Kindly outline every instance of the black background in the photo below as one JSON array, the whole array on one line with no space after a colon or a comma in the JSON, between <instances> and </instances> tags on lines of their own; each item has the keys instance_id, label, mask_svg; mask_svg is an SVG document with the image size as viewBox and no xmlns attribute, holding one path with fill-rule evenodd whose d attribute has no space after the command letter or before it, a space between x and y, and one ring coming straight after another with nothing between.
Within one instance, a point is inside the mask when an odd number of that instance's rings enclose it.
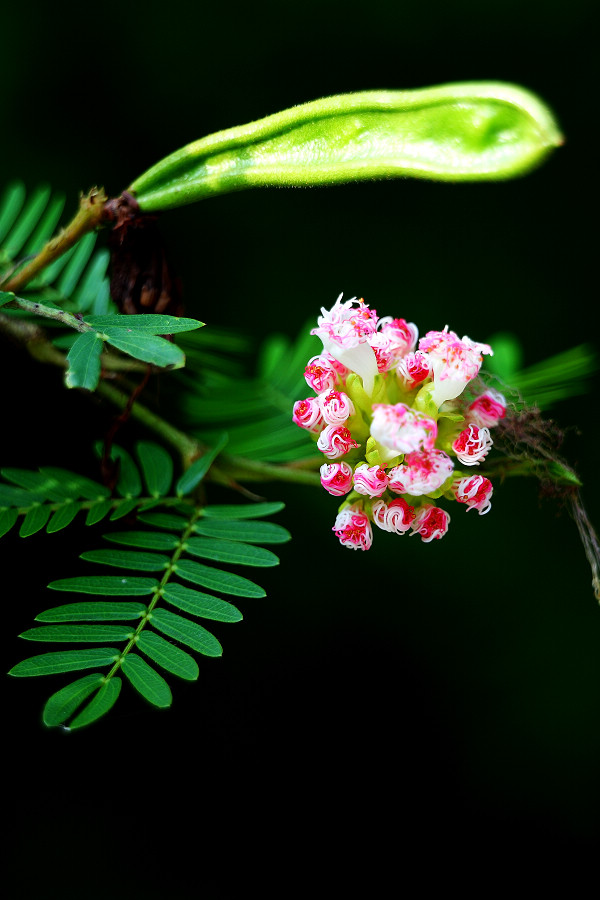
<instances>
[{"instance_id":1,"label":"black background","mask_svg":"<svg viewBox=\"0 0 600 900\"><path fill-rule=\"evenodd\" d=\"M368 556L341 549L330 531L336 505L332 498L292 487L265 486L264 495L289 504L279 520L293 531L295 541L281 549L282 566L261 576L268 599L243 602L244 623L213 629L225 646L222 660L203 660L198 684L175 684L173 709L156 713L126 690L108 719L77 735L43 729L39 715L46 697L62 683L5 680L6 739L9 756L12 897L144 897L231 896L236 889L274 889L285 897L301 884L321 893L354 887L379 896L392 876L396 885L484 877L485 886L511 875L518 859L552 873L573 852L590 859L599 835L600 619L584 554L572 521L538 498L536 484L512 482L498 487L489 517L455 515L449 535L434 545L380 538ZM329 94L376 88L411 88L450 81L484 79L514 81L535 91L554 108L567 138L564 147L527 178L499 185L442 185L402 181L313 190L245 192L167 213L160 220L185 285L187 312L211 325L236 323L257 338L276 329L290 336L339 294L363 296L381 315L404 316L425 331L448 326L481 341L506 328L520 337L526 365L595 337L590 210L595 128L591 2L395 3L365 2L189 6L174 0L141 6L107 2L76 11L36 3L13 10L2 56L2 182L15 177L65 190L73 210L79 191L100 183L114 196L159 158L197 137ZM2 465L65 465L92 473L91 441L105 429L111 413L60 389L60 373L30 365L18 350L4 343ZM4 539L9 667L30 649L14 638L47 605L46 581L72 574L77 554L99 543L96 535L74 527L52 538ZM590 393L555 408L560 426L575 426L565 447L586 485L584 499L598 525L596 383Z\"/></svg>"}]
</instances>

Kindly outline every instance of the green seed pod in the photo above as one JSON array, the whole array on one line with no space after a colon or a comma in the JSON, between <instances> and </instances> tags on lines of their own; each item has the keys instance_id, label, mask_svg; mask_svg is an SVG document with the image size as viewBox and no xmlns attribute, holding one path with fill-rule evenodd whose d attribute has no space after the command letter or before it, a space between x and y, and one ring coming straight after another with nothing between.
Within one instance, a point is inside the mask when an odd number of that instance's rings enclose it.
<instances>
[{"instance_id":1,"label":"green seed pod","mask_svg":"<svg viewBox=\"0 0 600 900\"><path fill-rule=\"evenodd\" d=\"M145 212L181 206L214 195L252 187L325 185L350 181L408 176L446 181L499 180L521 175L540 163L549 151L563 141L551 111L533 94L512 84L473 81L409 91L374 91L333 96L301 105L249 124L221 131L185 146L156 164L133 182L129 189Z\"/></svg>"}]
</instances>

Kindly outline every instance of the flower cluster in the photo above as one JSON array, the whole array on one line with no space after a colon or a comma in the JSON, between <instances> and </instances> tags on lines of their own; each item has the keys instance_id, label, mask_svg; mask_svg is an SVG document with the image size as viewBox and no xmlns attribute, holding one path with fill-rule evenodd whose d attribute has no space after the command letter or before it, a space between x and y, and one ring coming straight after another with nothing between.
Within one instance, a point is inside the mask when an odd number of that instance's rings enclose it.
<instances>
[{"instance_id":1,"label":"flower cluster","mask_svg":"<svg viewBox=\"0 0 600 900\"><path fill-rule=\"evenodd\" d=\"M345 547L368 550L373 538L372 524L387 532L419 534L425 543L442 537L448 530L450 515L433 501L442 497L460 502L481 515L489 512L493 488L489 479L471 470L485 459L492 445L491 430L506 413L506 401L500 393L491 389L473 393L473 387L485 354L492 354L491 346L459 337L446 326L443 331L431 331L419 340L417 326L402 319L381 318L361 299L342 300L342 294L330 310L323 309L313 333L323 341L323 353L310 359L304 377L316 395L294 403L293 422L310 432L327 461L320 468L322 486L333 496L345 497L332 529Z\"/></svg>"}]
</instances>

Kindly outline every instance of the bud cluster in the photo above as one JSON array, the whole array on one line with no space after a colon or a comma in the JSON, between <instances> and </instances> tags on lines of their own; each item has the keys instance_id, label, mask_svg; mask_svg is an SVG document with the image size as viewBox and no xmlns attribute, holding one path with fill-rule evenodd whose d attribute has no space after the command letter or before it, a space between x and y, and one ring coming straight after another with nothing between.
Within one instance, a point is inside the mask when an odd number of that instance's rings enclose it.
<instances>
[{"instance_id":1,"label":"bud cluster","mask_svg":"<svg viewBox=\"0 0 600 900\"><path fill-rule=\"evenodd\" d=\"M395 534L419 534L425 543L443 537L451 520L447 511L433 503L441 497L459 502L483 515L491 509L492 483L471 469L483 462L492 445L491 430L506 413L506 401L499 392L489 389L475 396L467 386L478 376L484 354L492 354L492 348L449 331L429 332L419 340L417 326L402 319L381 318L361 299L342 301L342 294L330 310L323 309L313 332L323 341L323 353L310 359L304 377L315 395L294 403L293 421L312 435L327 461L320 468L322 486L332 495L345 498L332 528L344 546L366 550L372 543L372 525Z\"/></svg>"}]
</instances>

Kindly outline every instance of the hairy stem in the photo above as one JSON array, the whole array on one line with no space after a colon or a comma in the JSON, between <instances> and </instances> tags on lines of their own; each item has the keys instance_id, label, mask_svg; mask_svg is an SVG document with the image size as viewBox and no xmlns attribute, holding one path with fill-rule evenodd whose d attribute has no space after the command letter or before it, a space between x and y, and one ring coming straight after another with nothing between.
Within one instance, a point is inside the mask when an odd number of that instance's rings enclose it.
<instances>
[{"instance_id":1,"label":"hairy stem","mask_svg":"<svg viewBox=\"0 0 600 900\"><path fill-rule=\"evenodd\" d=\"M105 206L107 199L103 189L94 188L86 195L81 197L79 209L72 221L54 238L49 241L34 259L0 285L3 290L15 292L20 290L31 281L45 268L61 256L82 238L86 234L96 229L102 222L105 217Z\"/></svg>"}]
</instances>

